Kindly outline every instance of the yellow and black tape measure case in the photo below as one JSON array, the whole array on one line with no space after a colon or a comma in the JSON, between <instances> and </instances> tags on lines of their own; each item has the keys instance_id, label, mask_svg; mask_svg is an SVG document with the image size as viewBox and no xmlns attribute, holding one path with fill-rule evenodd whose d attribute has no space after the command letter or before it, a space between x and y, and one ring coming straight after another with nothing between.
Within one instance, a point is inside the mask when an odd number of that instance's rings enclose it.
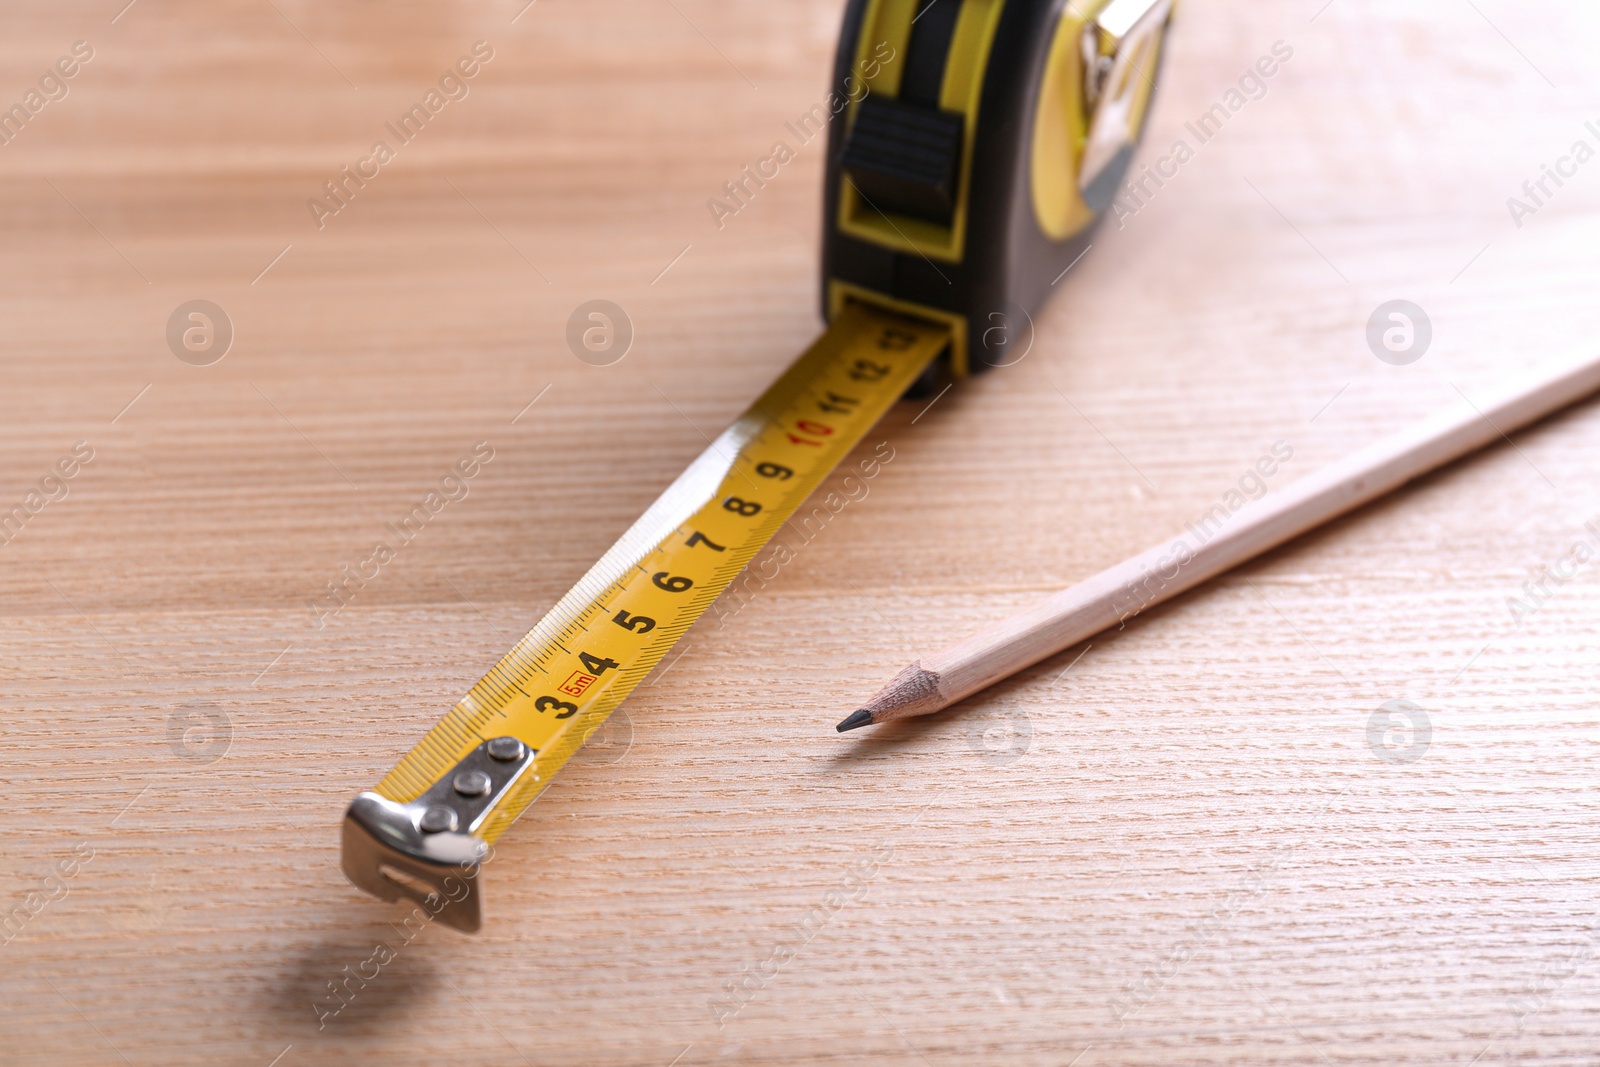
<instances>
[{"instance_id":1,"label":"yellow and black tape measure case","mask_svg":"<svg viewBox=\"0 0 1600 1067\"><path fill-rule=\"evenodd\" d=\"M830 320L847 302L858 301L947 323L953 338L948 367L957 377L1013 362L1052 286L1089 245L1090 233L1123 178L1152 98L1172 0L851 0L835 60L834 85L853 100L844 121L831 127L824 207L823 306Z\"/></svg>"}]
</instances>

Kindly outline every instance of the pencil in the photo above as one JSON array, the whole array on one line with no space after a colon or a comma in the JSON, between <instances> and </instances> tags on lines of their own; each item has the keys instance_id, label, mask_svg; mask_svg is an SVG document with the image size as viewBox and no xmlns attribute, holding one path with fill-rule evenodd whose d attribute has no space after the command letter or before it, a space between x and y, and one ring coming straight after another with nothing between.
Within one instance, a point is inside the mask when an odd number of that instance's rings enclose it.
<instances>
[{"instance_id":1,"label":"pencil","mask_svg":"<svg viewBox=\"0 0 1600 1067\"><path fill-rule=\"evenodd\" d=\"M1415 479L1500 439L1600 390L1600 357L1504 389L1490 402L1478 406L1461 393L1461 403L1417 425L1386 438L1246 505L1236 512L1157 545L1045 599L1026 610L907 666L866 703L837 725L838 732L937 712L1019 671L1137 615Z\"/></svg>"}]
</instances>

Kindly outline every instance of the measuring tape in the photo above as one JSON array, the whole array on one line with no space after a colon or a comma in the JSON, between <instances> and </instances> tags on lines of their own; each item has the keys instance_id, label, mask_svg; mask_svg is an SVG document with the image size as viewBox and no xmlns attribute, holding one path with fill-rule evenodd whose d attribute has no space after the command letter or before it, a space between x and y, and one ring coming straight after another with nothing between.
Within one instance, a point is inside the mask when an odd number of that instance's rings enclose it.
<instances>
[{"instance_id":1,"label":"measuring tape","mask_svg":"<svg viewBox=\"0 0 1600 1067\"><path fill-rule=\"evenodd\" d=\"M1127 165L1148 103L1171 0L1106 0L1083 7L1050 0L853 0L847 12L834 76L849 112L830 129L823 289L830 327L760 398L707 448L580 580L371 791L360 794L347 810L342 833L342 868L354 884L384 899L414 898L446 925L472 932L483 920L478 874L491 846L888 409L907 390L1014 361L1020 323L1048 294L1053 271L1075 262ZM1020 113L1027 122L988 120Z\"/></svg>"}]
</instances>

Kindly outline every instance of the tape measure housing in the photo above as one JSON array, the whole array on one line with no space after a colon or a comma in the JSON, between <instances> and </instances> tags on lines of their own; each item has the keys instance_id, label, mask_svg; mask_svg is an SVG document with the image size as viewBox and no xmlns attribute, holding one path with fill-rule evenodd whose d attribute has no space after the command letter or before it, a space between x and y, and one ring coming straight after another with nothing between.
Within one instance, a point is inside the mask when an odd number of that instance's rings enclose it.
<instances>
[{"instance_id":1,"label":"tape measure housing","mask_svg":"<svg viewBox=\"0 0 1600 1067\"><path fill-rule=\"evenodd\" d=\"M1031 320L1064 272L1088 248L1093 228L1125 172L1151 102L1171 0L850 0L835 60L834 86L853 101L843 121L830 129L824 196L823 313L830 318L855 301L944 322L953 334L947 369L958 377L1014 362L1031 336ZM1102 144L1112 149L1085 189L1083 167L1089 148Z\"/></svg>"}]
</instances>

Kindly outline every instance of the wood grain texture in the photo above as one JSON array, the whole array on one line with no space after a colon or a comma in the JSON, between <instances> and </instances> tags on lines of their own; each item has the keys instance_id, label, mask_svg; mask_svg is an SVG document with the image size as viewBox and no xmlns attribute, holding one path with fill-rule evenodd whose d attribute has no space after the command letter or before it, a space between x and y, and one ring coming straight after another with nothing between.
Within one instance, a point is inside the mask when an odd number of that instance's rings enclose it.
<instances>
[{"instance_id":1,"label":"wood grain texture","mask_svg":"<svg viewBox=\"0 0 1600 1067\"><path fill-rule=\"evenodd\" d=\"M674 0L314 4L304 0L143 0L11 5L2 16L0 101L15 101L79 39L95 56L0 154L0 511L18 504L80 439L96 457L0 551L0 767L13 815L0 867L0 906L30 915L0 949L0 1064L1061 1064L1600 1063L1600 937L1595 928L1600 588L1591 562L1517 623L1506 606L1535 570L1565 557L1596 513L1600 410L1580 408L1377 504L942 715L861 738L831 725L898 665L1110 564L1210 507L1279 439L1295 477L1515 371L1598 343L1600 163L1588 163L1518 228L1504 201L1592 132L1600 15L1579 5L1186 2L1143 159L1152 162L1279 39L1295 50L1268 86L1063 281L1027 359L881 424L897 458L756 600L690 632L684 654L627 702L608 745L571 764L488 865L485 933L396 932L404 913L354 892L336 866L338 817L550 605L693 455L815 335L821 152L811 144L720 231L704 202L823 94L840 4ZM322 629L306 606L480 439L497 450L480 478ZM495 59L319 231L305 204L479 39ZM590 368L565 349L567 315L595 296L626 307L638 336L623 362ZM223 305L238 335L221 363L193 368L166 349L167 316L195 297ZM1413 299L1434 323L1433 348L1407 368L1379 363L1362 336L1376 305ZM317 1003L382 942L395 953L319 1030ZM1427 714L1428 741L1372 735L1373 713L1404 698ZM228 727L221 759L169 730L216 714Z\"/></svg>"}]
</instances>

